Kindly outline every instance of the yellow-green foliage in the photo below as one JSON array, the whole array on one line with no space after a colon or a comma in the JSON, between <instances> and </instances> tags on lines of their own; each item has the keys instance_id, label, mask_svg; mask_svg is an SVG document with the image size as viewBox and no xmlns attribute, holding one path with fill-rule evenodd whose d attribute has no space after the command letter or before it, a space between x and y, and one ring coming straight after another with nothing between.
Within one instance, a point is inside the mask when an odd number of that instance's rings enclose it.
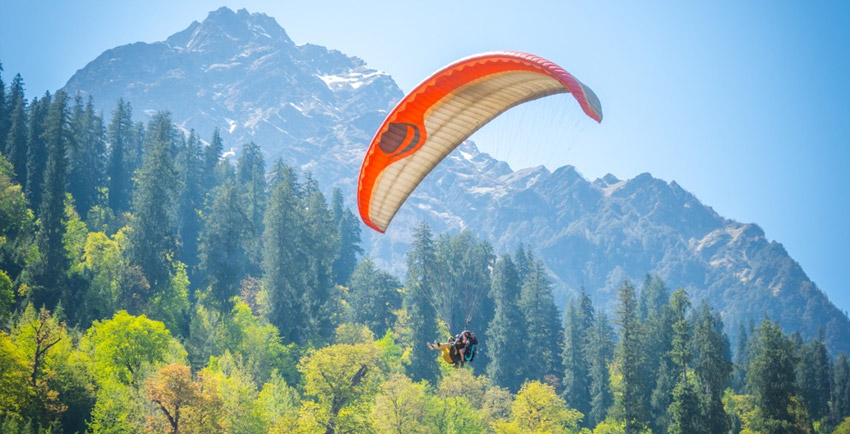
<instances>
[{"instance_id":1,"label":"yellow-green foliage","mask_svg":"<svg viewBox=\"0 0 850 434\"><path fill-rule=\"evenodd\" d=\"M523 433L528 434L535 433L562 434L579 432L578 424L581 420L583 415L578 411L568 408L564 400L556 394L552 386L535 381L524 384L516 396L512 406L510 419L506 422L496 423L496 432L500 434L518 434Z\"/></svg>"},{"instance_id":2,"label":"yellow-green foliage","mask_svg":"<svg viewBox=\"0 0 850 434\"><path fill-rule=\"evenodd\" d=\"M21 348L17 347L10 337L4 332L0 330L0 391L4 391L0 395L0 415L21 416L23 411L28 405L34 394L29 382L29 367L24 353Z\"/></svg>"},{"instance_id":3,"label":"yellow-green foliage","mask_svg":"<svg viewBox=\"0 0 850 434\"><path fill-rule=\"evenodd\" d=\"M28 207L28 203L20 185L13 183L11 177L13 172L12 165L0 154L0 248L5 242L9 242L19 236L27 233L32 230L33 222L33 213Z\"/></svg>"},{"instance_id":4,"label":"yellow-green foliage","mask_svg":"<svg viewBox=\"0 0 850 434\"><path fill-rule=\"evenodd\" d=\"M144 376L144 372L156 367L156 365L169 361L181 361L186 358L186 353L173 338L162 322L149 319L144 315L134 316L122 310L116 313L111 319L94 322L81 341L81 348L88 354L91 361L90 371L101 385L115 381L124 384L139 385Z\"/></svg>"},{"instance_id":5,"label":"yellow-green foliage","mask_svg":"<svg viewBox=\"0 0 850 434\"><path fill-rule=\"evenodd\" d=\"M380 392L376 397L371 414L372 423L377 434L393 434L397 433L424 434L429 432L428 423L426 385L422 383L415 383L406 376L399 374L392 374L382 386Z\"/></svg>"},{"instance_id":6,"label":"yellow-green foliage","mask_svg":"<svg viewBox=\"0 0 850 434\"><path fill-rule=\"evenodd\" d=\"M353 345L373 342L375 339L374 333L366 326L361 324L355 324L345 323L338 326L335 331L335 343L340 344L348 344Z\"/></svg>"},{"instance_id":7,"label":"yellow-green foliage","mask_svg":"<svg viewBox=\"0 0 850 434\"><path fill-rule=\"evenodd\" d=\"M225 351L224 356L211 358L208 366L202 370L204 377L209 379L216 388L218 396L222 401L221 423L225 432L254 433L263 433L263 421L256 409L259 392L253 378L244 365L242 356Z\"/></svg>"},{"instance_id":8,"label":"yellow-green foliage","mask_svg":"<svg viewBox=\"0 0 850 434\"><path fill-rule=\"evenodd\" d=\"M65 204L65 232L63 235L63 242L68 260L69 266L69 270L73 273L78 273L82 271L84 249L87 241L88 231L85 224L74 209L73 200L70 194L67 194Z\"/></svg>"},{"instance_id":9,"label":"yellow-green foliage","mask_svg":"<svg viewBox=\"0 0 850 434\"><path fill-rule=\"evenodd\" d=\"M355 344L338 344L311 351L303 357L298 368L302 375L305 393L316 401L318 407L310 408L309 417L317 420L323 425L338 426L340 431L355 432L362 432L367 421L358 419L352 409L356 408L360 415L369 413L371 403L386 373L381 369L381 355L374 342ZM338 403L339 413L333 414L334 403Z\"/></svg>"},{"instance_id":10,"label":"yellow-green foliage","mask_svg":"<svg viewBox=\"0 0 850 434\"><path fill-rule=\"evenodd\" d=\"M8 318L11 313L11 311L14 301L14 294L12 282L9 277L4 271L0 270L0 324L4 323Z\"/></svg>"},{"instance_id":11,"label":"yellow-green foliage","mask_svg":"<svg viewBox=\"0 0 850 434\"><path fill-rule=\"evenodd\" d=\"M850 434L850 417L847 417L833 432L833 434Z\"/></svg>"},{"instance_id":12,"label":"yellow-green foliage","mask_svg":"<svg viewBox=\"0 0 850 434\"><path fill-rule=\"evenodd\" d=\"M98 315L110 315L117 310L119 299L119 287L121 274L125 264L122 257L118 242L101 232L90 232L87 237L84 249L82 266L85 273L90 276L90 289L86 294L87 298L86 303L94 312L91 313Z\"/></svg>"}]
</instances>

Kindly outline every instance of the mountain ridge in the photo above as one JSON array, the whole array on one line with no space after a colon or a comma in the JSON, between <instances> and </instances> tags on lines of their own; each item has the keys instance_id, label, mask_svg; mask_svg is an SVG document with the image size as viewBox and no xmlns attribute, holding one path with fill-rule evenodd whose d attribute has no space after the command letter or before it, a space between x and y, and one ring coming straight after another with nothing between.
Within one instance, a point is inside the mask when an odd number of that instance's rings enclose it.
<instances>
[{"instance_id":1,"label":"mountain ridge","mask_svg":"<svg viewBox=\"0 0 850 434\"><path fill-rule=\"evenodd\" d=\"M719 310L733 336L738 322L759 321L767 312L787 328L811 339L822 328L832 351L850 351L850 321L826 297L778 242L768 240L759 226L723 218L674 181L666 182L645 172L625 181L610 174L589 182L573 165L550 170L542 166L515 170L466 142L446 158L409 198L383 237L364 229L364 248L378 263L397 274L403 273L404 255L418 221L426 221L438 232L468 229L492 242L497 252L511 251L521 242L530 244L552 272L561 306L568 296L583 286L591 290L595 302L612 310L617 287L625 280L641 282L645 273L659 274L668 284L687 288L694 300L705 299ZM235 147L253 140L262 147L268 164L279 156L304 171L310 171L323 187L339 186L352 206L359 164L376 128L403 93L388 74L368 67L364 60L313 44L296 45L271 16L222 7L161 42L129 44L107 50L71 77L64 90L93 96L97 107L108 114L120 96L132 103L138 120L160 110L170 110L177 125L210 138L213 128L220 127L226 144Z\"/></svg>"}]
</instances>

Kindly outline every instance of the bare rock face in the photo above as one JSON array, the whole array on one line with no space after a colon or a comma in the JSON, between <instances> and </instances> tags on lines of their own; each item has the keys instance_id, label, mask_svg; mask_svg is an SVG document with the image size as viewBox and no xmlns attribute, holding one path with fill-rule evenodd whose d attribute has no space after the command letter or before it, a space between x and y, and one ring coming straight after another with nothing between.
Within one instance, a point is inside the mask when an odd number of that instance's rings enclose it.
<instances>
[{"instance_id":1,"label":"bare rock face","mask_svg":"<svg viewBox=\"0 0 850 434\"><path fill-rule=\"evenodd\" d=\"M364 248L383 267L400 275L404 270L404 257L414 226L424 219L438 232L468 230L491 241L497 252L513 251L520 242L530 245L551 271L560 305L583 284L599 305L612 309L617 287L625 280L641 282L646 273L659 274L671 287L684 287L698 304L702 299L719 309L730 333L735 334L738 322L774 317L788 330L798 330L808 340L822 329L832 352L850 351L850 320L832 304L778 242L767 240L759 226L724 219L674 182L667 183L646 173L625 181L611 175L589 182L570 165L551 172L543 167L514 170L465 142L418 187L383 236L364 227ZM138 121L160 110L169 110L181 129L194 129L203 138L210 138L215 127L219 128L226 146L236 151L251 140L262 147L268 164L278 158L313 175L323 188L341 187L349 206L354 206L357 176L367 145L386 114L403 95L389 74L369 68L363 60L318 45L296 45L274 19L265 15L221 8L162 42L129 44L108 50L73 75L63 90L93 96L95 104L108 117L120 96L131 103Z\"/></svg>"}]
</instances>

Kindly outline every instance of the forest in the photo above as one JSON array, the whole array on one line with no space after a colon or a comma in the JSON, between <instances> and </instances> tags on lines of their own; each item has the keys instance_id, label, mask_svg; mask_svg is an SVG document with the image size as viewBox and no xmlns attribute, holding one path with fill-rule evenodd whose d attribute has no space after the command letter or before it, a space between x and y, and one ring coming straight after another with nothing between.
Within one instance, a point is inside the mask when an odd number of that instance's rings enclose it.
<instances>
[{"instance_id":1,"label":"forest","mask_svg":"<svg viewBox=\"0 0 850 434\"><path fill-rule=\"evenodd\" d=\"M737 342L729 343L720 314L706 300L696 300L653 275L619 286L616 312L597 309L585 288L565 306L556 306L549 273L530 245L515 246L512 253L497 254L489 243L468 232L436 234L424 223L417 227L406 260L406 276L395 276L379 268L361 248L361 223L335 188L327 195L310 174L279 160L267 165L259 146L248 142L234 159L224 158L219 131L204 139L175 125L168 111L153 114L147 123L134 122L132 104L120 99L111 114L95 113L91 99L59 92L26 99L23 79L17 74L7 87L0 79L0 433L21 433L598 433L850 433L850 361L846 354L831 355L821 337L807 342L766 317L761 323L739 323ZM480 345L475 361L461 368L448 365L425 345L466 328L476 331Z\"/></svg>"}]
</instances>

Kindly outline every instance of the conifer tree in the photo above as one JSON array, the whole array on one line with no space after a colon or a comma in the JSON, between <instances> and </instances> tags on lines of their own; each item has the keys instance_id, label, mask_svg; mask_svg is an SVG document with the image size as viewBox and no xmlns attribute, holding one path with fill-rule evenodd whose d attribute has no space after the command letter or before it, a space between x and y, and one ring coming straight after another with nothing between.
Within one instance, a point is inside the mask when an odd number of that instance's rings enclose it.
<instances>
[{"instance_id":1,"label":"conifer tree","mask_svg":"<svg viewBox=\"0 0 850 434\"><path fill-rule=\"evenodd\" d=\"M734 362L734 369L733 373L732 386L735 391L739 393L743 393L746 386L746 369L749 364L748 346L749 336L746 328L741 321L738 326L738 331L735 349Z\"/></svg>"},{"instance_id":2,"label":"conifer tree","mask_svg":"<svg viewBox=\"0 0 850 434\"><path fill-rule=\"evenodd\" d=\"M668 430L666 432L670 434L695 434L705 432L700 422L700 407L697 393L691 381L681 379L676 384L673 390L669 414L670 422Z\"/></svg>"},{"instance_id":3,"label":"conifer tree","mask_svg":"<svg viewBox=\"0 0 850 434\"><path fill-rule=\"evenodd\" d=\"M2 73L3 69L2 62L0 62L0 139L4 139L8 135L8 131L10 126L10 114L14 107L14 103L13 99L6 95L6 89L5 84L2 79Z\"/></svg>"},{"instance_id":4,"label":"conifer tree","mask_svg":"<svg viewBox=\"0 0 850 434\"><path fill-rule=\"evenodd\" d=\"M546 377L559 378L564 371L561 345L564 341L564 332L559 311L555 305L552 293L552 284L546 273L545 266L541 260L535 258L530 265L530 269L526 278L521 287L519 306L525 318L527 342L535 344L535 355L528 358L524 365L524 375L527 380L543 381Z\"/></svg>"},{"instance_id":5,"label":"conifer tree","mask_svg":"<svg viewBox=\"0 0 850 434\"><path fill-rule=\"evenodd\" d=\"M131 172L135 175L135 171L139 169L143 163L146 151L145 146L148 135L148 129L144 123L140 121L138 121L133 124L130 146L129 165Z\"/></svg>"},{"instance_id":6,"label":"conifer tree","mask_svg":"<svg viewBox=\"0 0 850 434\"><path fill-rule=\"evenodd\" d=\"M672 295L670 301L670 308L673 336L671 344L670 357L672 361L678 369L677 376L683 381L687 381L687 377L688 365L692 357L691 346L691 325L686 317L687 310L690 308L690 302L684 289L679 288Z\"/></svg>"},{"instance_id":7,"label":"conifer tree","mask_svg":"<svg viewBox=\"0 0 850 434\"><path fill-rule=\"evenodd\" d=\"M223 143L218 128L215 129L208 145L203 151L204 169L204 192L210 192L214 187L218 185L221 180L218 175L218 167L223 154Z\"/></svg>"},{"instance_id":8,"label":"conifer tree","mask_svg":"<svg viewBox=\"0 0 850 434\"><path fill-rule=\"evenodd\" d=\"M8 123L8 129L4 132L0 130L0 139L5 146L5 155L9 162L13 165L15 174L13 179L25 190L27 178L26 164L27 160L27 122L26 103L23 92L23 83L19 73L13 80L9 97L5 104L9 110ZM2 81L0 81L0 87L2 87Z\"/></svg>"},{"instance_id":9,"label":"conifer tree","mask_svg":"<svg viewBox=\"0 0 850 434\"><path fill-rule=\"evenodd\" d=\"M246 215L250 224L249 230L244 239L246 253L251 265L250 274L259 274L262 258L262 242L261 235L263 231L262 223L265 210L266 196L265 163L260 148L253 141L243 146L241 155L237 165L237 178L243 198Z\"/></svg>"},{"instance_id":10,"label":"conifer tree","mask_svg":"<svg viewBox=\"0 0 850 434\"><path fill-rule=\"evenodd\" d=\"M14 77L10 86L8 95L5 97L6 105L7 115L11 115L11 111L14 110L14 107L17 101L22 100L25 107L27 103L25 96L25 88L23 80L19 73ZM2 83L1 79L0 83Z\"/></svg>"},{"instance_id":11,"label":"conifer tree","mask_svg":"<svg viewBox=\"0 0 850 434\"><path fill-rule=\"evenodd\" d=\"M670 408L673 403L674 389L679 382L688 382L687 374L688 364L691 359L691 325L685 317L690 305L686 292L680 288L670 296L668 304L659 308L650 303L645 326L647 327L646 346L665 353L659 354L647 354L644 370L649 373L646 377L647 384L654 384L650 399L650 426L654 432L666 432L671 422ZM659 278L648 278L648 282L643 288L664 287ZM683 399L688 399L693 391L692 385L686 385L681 390ZM665 294L667 289L655 290L656 294Z\"/></svg>"},{"instance_id":12,"label":"conifer tree","mask_svg":"<svg viewBox=\"0 0 850 434\"><path fill-rule=\"evenodd\" d=\"M730 359L728 340L723 330L723 324L720 317L704 302L701 307L697 310L694 322L693 343L694 352L693 369L697 381L699 398L703 415L703 424L706 428L706 433L717 434L727 433L729 429L729 419L722 401L723 394L728 384L733 368Z\"/></svg>"},{"instance_id":13,"label":"conifer tree","mask_svg":"<svg viewBox=\"0 0 850 434\"><path fill-rule=\"evenodd\" d=\"M304 187L304 200L301 208L302 212L303 229L302 234L304 245L307 249L308 266L306 269L305 306L308 312L310 336L318 342L328 342L332 337L334 328L331 311L333 286L332 277L332 264L338 253L338 241L334 227L331 214L324 197L314 179L308 174Z\"/></svg>"},{"instance_id":14,"label":"conifer tree","mask_svg":"<svg viewBox=\"0 0 850 434\"><path fill-rule=\"evenodd\" d=\"M797 366L797 378L798 390L812 420L817 422L827 415L831 384L830 371L830 364L826 346L820 336L801 348L799 362Z\"/></svg>"},{"instance_id":15,"label":"conifer tree","mask_svg":"<svg viewBox=\"0 0 850 434\"><path fill-rule=\"evenodd\" d=\"M365 324L376 336L383 336L393 324L395 317L393 312L401 307L401 285L396 277L384 271L379 269L372 260L367 257L361 260L353 272L348 285L349 289L348 300L351 308L352 322Z\"/></svg>"},{"instance_id":16,"label":"conifer tree","mask_svg":"<svg viewBox=\"0 0 850 434\"><path fill-rule=\"evenodd\" d=\"M605 313L600 310L596 315L592 328L589 330L586 357L589 362L590 386L589 390L591 399L590 406L591 408L586 420L587 426L595 426L606 418L608 410L612 403L613 397L610 387L609 372L609 366L613 359L615 346L615 336L612 328Z\"/></svg>"},{"instance_id":17,"label":"conifer tree","mask_svg":"<svg viewBox=\"0 0 850 434\"><path fill-rule=\"evenodd\" d=\"M176 253L177 247L175 232L175 203L179 186L178 174L173 162L172 146L176 136L169 112L158 112L151 120L148 127L149 139L143 163L136 176L136 188L133 195L133 218L129 235L129 256L132 263L140 267L149 283L153 294L164 291L173 271L172 259Z\"/></svg>"},{"instance_id":18,"label":"conifer tree","mask_svg":"<svg viewBox=\"0 0 850 434\"><path fill-rule=\"evenodd\" d=\"M644 364L646 349L643 344L645 332L639 318L640 312L635 288L626 281L618 290L617 325L619 325L619 341L616 351L616 360L621 374L620 390L615 403L617 416L625 423L625 434L639 433L643 428L646 417L645 399L647 388L643 381L645 377L641 371Z\"/></svg>"},{"instance_id":19,"label":"conifer tree","mask_svg":"<svg viewBox=\"0 0 850 434\"><path fill-rule=\"evenodd\" d=\"M43 136L46 128L46 121L50 105L51 96L48 92L41 99L35 98L30 106L30 115L27 142L27 167L26 196L36 215L39 211L39 206L42 200L42 190L47 160L48 150Z\"/></svg>"},{"instance_id":20,"label":"conifer tree","mask_svg":"<svg viewBox=\"0 0 850 434\"><path fill-rule=\"evenodd\" d=\"M273 183L264 218L263 251L263 288L269 293L267 298L270 305L266 307L266 314L270 323L276 326L286 343L292 342L303 344L307 342L306 330L308 318L303 299L304 287L304 278L302 274L308 269L308 265L301 232L302 224L299 208L300 201L298 184L293 171L279 160L275 167L279 176Z\"/></svg>"},{"instance_id":21,"label":"conifer tree","mask_svg":"<svg viewBox=\"0 0 850 434\"><path fill-rule=\"evenodd\" d=\"M433 291L433 285L436 285L436 267L435 248L431 228L423 221L415 230L412 244L407 255L407 274L403 304L407 311L410 326L412 333L411 339L414 346L408 367L408 374L416 381L424 380L436 384L438 369L437 361L435 355L429 351L422 350L422 346L427 342L431 342L438 339L437 321L434 303L429 298Z\"/></svg>"},{"instance_id":22,"label":"conifer tree","mask_svg":"<svg viewBox=\"0 0 850 434\"><path fill-rule=\"evenodd\" d=\"M77 213L83 216L88 215L88 210L98 202L101 187L105 186L106 170L104 162L106 153L104 138L104 129L102 119L94 111L92 98L90 96L84 107L81 99L78 95L75 99L72 121L72 127L74 135L74 146L70 149L69 174L69 192L73 195Z\"/></svg>"},{"instance_id":23,"label":"conifer tree","mask_svg":"<svg viewBox=\"0 0 850 434\"><path fill-rule=\"evenodd\" d=\"M176 165L181 186L177 202L177 233L179 241L179 250L178 259L189 267L194 278L195 267L198 263L198 240L202 225L200 213L203 208L202 178L203 164L199 140L192 129L188 138L178 151Z\"/></svg>"},{"instance_id":24,"label":"conifer tree","mask_svg":"<svg viewBox=\"0 0 850 434\"><path fill-rule=\"evenodd\" d=\"M583 287L578 299L570 299L565 315L565 336L563 358L563 362L565 369L562 383L564 389L563 396L569 406L576 409L585 415L589 415L591 411L591 380L590 373L592 360L590 356L591 330L594 325L594 313L592 304Z\"/></svg>"},{"instance_id":25,"label":"conifer tree","mask_svg":"<svg viewBox=\"0 0 850 434\"><path fill-rule=\"evenodd\" d=\"M40 223L36 241L39 249L40 257L33 274L34 278L33 297L36 306L45 305L52 310L58 303L63 289L68 263L62 237L65 231L65 190L68 165L66 154L73 141L68 115L67 94L59 91L50 105L46 123L46 130L43 136L48 152L48 156L44 173L42 198L39 208Z\"/></svg>"},{"instance_id":26,"label":"conifer tree","mask_svg":"<svg viewBox=\"0 0 850 434\"><path fill-rule=\"evenodd\" d=\"M518 278L521 283L525 281L533 267L533 262L534 258L532 252L525 247L522 243L520 243L514 255L514 264L516 268Z\"/></svg>"},{"instance_id":27,"label":"conifer tree","mask_svg":"<svg viewBox=\"0 0 850 434\"><path fill-rule=\"evenodd\" d=\"M360 245L361 241L361 232L360 223L357 217L352 213L350 209L344 207L341 191L335 187L332 194L331 205L333 220L339 242L339 253L333 263L333 275L334 283L341 285L345 285L351 277L357 263L357 256L363 254L363 250Z\"/></svg>"},{"instance_id":28,"label":"conifer tree","mask_svg":"<svg viewBox=\"0 0 850 434\"><path fill-rule=\"evenodd\" d=\"M200 237L199 258L199 267L203 276L204 286L208 288L211 296L219 306L224 306L234 296L238 295L239 285L247 270L248 264L242 240L250 229L243 205L242 198L233 182L227 179L222 185L216 188L209 215Z\"/></svg>"},{"instance_id":29,"label":"conifer tree","mask_svg":"<svg viewBox=\"0 0 850 434\"><path fill-rule=\"evenodd\" d=\"M132 109L129 102L126 102L121 98L112 114L112 118L108 128L109 151L106 172L108 180L108 204L115 214L130 211L133 170L135 166L132 161L134 152L133 145L135 141L135 132L132 120Z\"/></svg>"},{"instance_id":30,"label":"conifer tree","mask_svg":"<svg viewBox=\"0 0 850 434\"><path fill-rule=\"evenodd\" d=\"M688 378L688 366L692 357L691 344L691 325L685 316L690 304L687 294L683 289L679 288L672 294L669 304L669 321L672 325L672 339L670 344L669 359L673 366L663 367L659 370L656 386L652 396L653 416L653 432L688 433L696 432L700 415L699 402L692 383Z\"/></svg>"},{"instance_id":31,"label":"conifer tree","mask_svg":"<svg viewBox=\"0 0 850 434\"><path fill-rule=\"evenodd\" d=\"M640 313L646 332L643 336L644 341L645 355L641 371L643 377L642 381L646 386L646 400L650 404L648 408L650 426L653 431L661 432L665 431L669 422L668 408L671 404L673 388L677 382L677 376L676 367L671 358L673 335L674 316L671 310L671 297L668 289L662 280L657 276L647 274L641 290L639 301Z\"/></svg>"},{"instance_id":32,"label":"conifer tree","mask_svg":"<svg viewBox=\"0 0 850 434\"><path fill-rule=\"evenodd\" d=\"M832 378L829 420L831 426L836 426L846 418L850 416L850 360L846 353L841 353L836 360L834 365Z\"/></svg>"},{"instance_id":33,"label":"conifer tree","mask_svg":"<svg viewBox=\"0 0 850 434\"><path fill-rule=\"evenodd\" d=\"M520 282L516 267L509 255L505 255L496 262L493 272L491 293L495 307L494 317L489 327L489 334L487 346L490 354L490 361L486 369L487 374L497 385L507 388L513 392L517 392L523 383L522 371L529 358L525 354L526 345L516 346L523 342L529 342L524 334L527 329L525 323L525 318L518 306L520 294Z\"/></svg>"},{"instance_id":34,"label":"conifer tree","mask_svg":"<svg viewBox=\"0 0 850 434\"><path fill-rule=\"evenodd\" d=\"M758 339L755 345L747 376L748 386L760 411L754 421L754 425L757 429L769 432L798 433L804 432L797 426L795 415L792 411L792 405L796 391L794 369L796 362L796 356L793 352L793 345L790 339L783 333L778 324L765 319L758 329Z\"/></svg>"}]
</instances>

